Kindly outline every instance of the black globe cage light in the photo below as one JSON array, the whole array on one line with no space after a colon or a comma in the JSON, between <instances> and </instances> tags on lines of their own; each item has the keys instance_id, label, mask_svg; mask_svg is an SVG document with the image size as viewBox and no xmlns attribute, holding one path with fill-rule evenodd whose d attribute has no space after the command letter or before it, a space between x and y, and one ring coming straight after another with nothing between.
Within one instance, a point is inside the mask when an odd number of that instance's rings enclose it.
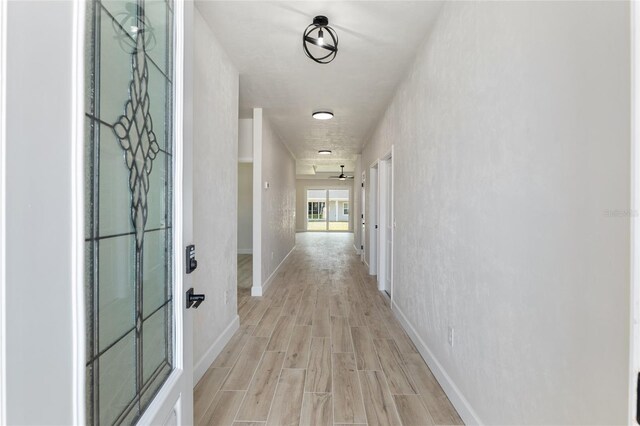
<instances>
[{"instance_id":1,"label":"black globe cage light","mask_svg":"<svg viewBox=\"0 0 640 426\"><path fill-rule=\"evenodd\" d=\"M303 35L303 48L306 55L317 63L324 64L328 64L336 57L338 50L338 37L334 29L328 26L328 18L324 16L317 16L313 19L313 23L306 28ZM324 56L314 56L309 49L309 44L326 50L329 52Z\"/></svg>"}]
</instances>

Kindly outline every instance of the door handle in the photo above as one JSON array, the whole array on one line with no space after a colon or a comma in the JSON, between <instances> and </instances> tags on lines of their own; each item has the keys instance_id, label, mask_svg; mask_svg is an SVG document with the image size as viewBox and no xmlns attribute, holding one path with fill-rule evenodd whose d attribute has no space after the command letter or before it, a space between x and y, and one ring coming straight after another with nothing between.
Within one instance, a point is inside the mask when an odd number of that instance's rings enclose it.
<instances>
[{"instance_id":1,"label":"door handle","mask_svg":"<svg viewBox=\"0 0 640 426\"><path fill-rule=\"evenodd\" d=\"M186 296L186 308L188 309L194 307L196 310L205 299L205 295L203 294L195 294L193 288L191 288L187 291Z\"/></svg>"}]
</instances>

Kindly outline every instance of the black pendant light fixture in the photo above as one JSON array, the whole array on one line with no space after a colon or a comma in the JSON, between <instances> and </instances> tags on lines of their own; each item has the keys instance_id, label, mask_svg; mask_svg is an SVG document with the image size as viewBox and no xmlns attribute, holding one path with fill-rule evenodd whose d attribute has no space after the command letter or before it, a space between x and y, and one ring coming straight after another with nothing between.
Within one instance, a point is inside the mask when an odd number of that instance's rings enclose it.
<instances>
[{"instance_id":1,"label":"black pendant light fixture","mask_svg":"<svg viewBox=\"0 0 640 426\"><path fill-rule=\"evenodd\" d=\"M334 29L328 26L328 18L324 16L316 16L312 24L307 27L303 35L303 48L306 55L317 63L324 64L328 64L336 57L338 50L338 37Z\"/></svg>"}]
</instances>

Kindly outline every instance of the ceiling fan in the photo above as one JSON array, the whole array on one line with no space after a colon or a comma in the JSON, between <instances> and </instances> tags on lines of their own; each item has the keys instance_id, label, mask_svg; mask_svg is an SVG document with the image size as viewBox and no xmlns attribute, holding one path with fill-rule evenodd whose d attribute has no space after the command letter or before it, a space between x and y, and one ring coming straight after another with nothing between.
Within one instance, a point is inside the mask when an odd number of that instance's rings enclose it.
<instances>
[{"instance_id":1,"label":"ceiling fan","mask_svg":"<svg viewBox=\"0 0 640 426\"><path fill-rule=\"evenodd\" d=\"M355 178L352 176L348 176L344 174L344 165L341 165L341 174L338 176L330 176L329 179L338 179L342 181L346 180L347 179L351 179Z\"/></svg>"}]
</instances>

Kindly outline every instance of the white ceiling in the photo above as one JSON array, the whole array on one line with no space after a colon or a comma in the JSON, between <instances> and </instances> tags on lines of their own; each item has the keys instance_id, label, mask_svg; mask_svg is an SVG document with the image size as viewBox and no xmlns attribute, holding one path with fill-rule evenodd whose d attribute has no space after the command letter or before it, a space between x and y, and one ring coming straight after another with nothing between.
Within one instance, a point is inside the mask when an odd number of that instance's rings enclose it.
<instances>
[{"instance_id":1,"label":"white ceiling","mask_svg":"<svg viewBox=\"0 0 640 426\"><path fill-rule=\"evenodd\" d=\"M281 2L260 1L197 1L197 6L240 73L240 117L250 117L252 107L261 107L298 161L298 172L313 170L313 165L339 172L339 164L345 164L345 171L353 172L356 156L389 102L397 85L403 77L440 10L441 2L431 1L294 1ZM302 49L302 33L316 15L325 15L339 36L339 49L336 59L328 65L318 64L306 57ZM324 108L332 109L336 117L327 121L313 120L311 111ZM318 149L332 149L332 156L319 156Z\"/></svg>"}]
</instances>

